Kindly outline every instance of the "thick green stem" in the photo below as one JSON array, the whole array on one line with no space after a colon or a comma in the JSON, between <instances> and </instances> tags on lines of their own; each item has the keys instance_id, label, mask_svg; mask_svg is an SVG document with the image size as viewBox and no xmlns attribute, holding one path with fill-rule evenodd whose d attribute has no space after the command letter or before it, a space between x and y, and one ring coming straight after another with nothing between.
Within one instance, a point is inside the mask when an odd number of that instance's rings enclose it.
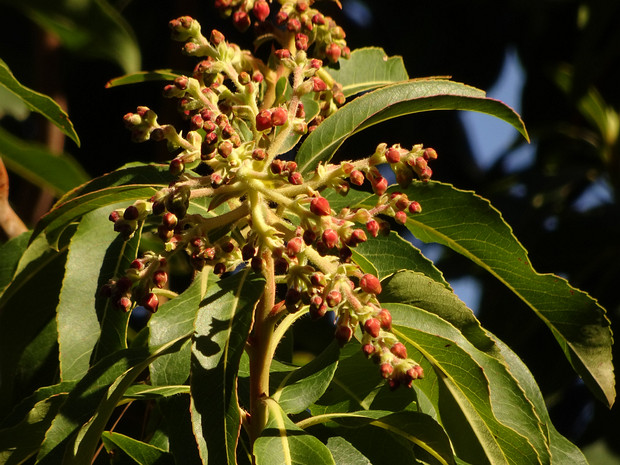
<instances>
[{"instance_id":1,"label":"thick green stem","mask_svg":"<svg viewBox=\"0 0 620 465\"><path fill-rule=\"evenodd\" d=\"M275 320L269 316L275 302L275 285L274 264L270 249L266 249L262 256L264 263L263 274L266 280L265 289L255 311L253 331L249 350L250 362L250 420L249 429L250 437L252 444L259 437L267 422L268 414L266 405L264 401L269 395L269 373L272 354L270 350L274 332Z\"/></svg>"}]
</instances>

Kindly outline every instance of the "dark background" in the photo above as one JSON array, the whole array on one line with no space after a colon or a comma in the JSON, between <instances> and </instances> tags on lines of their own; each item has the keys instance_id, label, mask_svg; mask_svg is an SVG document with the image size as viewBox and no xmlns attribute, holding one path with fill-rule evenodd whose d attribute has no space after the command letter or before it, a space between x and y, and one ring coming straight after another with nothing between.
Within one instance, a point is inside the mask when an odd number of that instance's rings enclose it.
<instances>
[{"instance_id":1,"label":"dark background","mask_svg":"<svg viewBox=\"0 0 620 465\"><path fill-rule=\"evenodd\" d=\"M433 166L434 178L484 195L498 208L528 251L537 271L558 273L599 300L615 327L620 309L617 286L620 281L620 214L616 195L620 182L619 129L611 124L606 134L581 111L579 101L595 88L610 111L609 125L620 110L620 1L525 0L446 0L432 1L343 1L343 12L331 1L320 2L346 31L349 47L380 46L390 55L401 55L411 77L450 75L454 79L486 90L495 83L508 49L515 50L526 74L520 112L536 147L535 161L523 170L507 172L502 157L487 170L480 169L457 114L444 112L411 116L377 126L348 141L340 151L348 157L369 154L379 142L433 146L441 156ZM106 82L124 71L108 59L100 59L63 48L42 48L43 33L24 13L29 2L1 2L4 20L0 33L0 54L23 84L67 101L68 112L83 143L79 149L70 141L64 146L94 177L132 161L165 161L165 147L153 144L131 144L121 116L143 104L156 110L163 122L177 118L172 104L161 97L161 82L105 89ZM512 346L531 368L545 395L557 428L580 446L588 448L592 463L618 464L620 451L620 420L617 407L610 411L595 401L573 373L547 328L517 299L492 278L462 258L445 251L438 265L449 280L471 275L483 288L478 312L484 326ZM174 68L191 70L193 62L179 53L179 43L170 41L166 22L185 13L197 17L207 32L214 26L247 49L252 45L218 16L208 1L158 2L135 0L114 3L135 33L142 53L142 69ZM34 224L36 189L12 175L10 196L17 211L30 225ZM22 122L6 116L0 124L25 140L45 140L44 125L35 115ZM585 210L575 208L575 201L595 182L607 186L612 199ZM560 66L571 66L573 79L570 91L562 91L552 77ZM524 143L515 136L515 144Z\"/></svg>"}]
</instances>

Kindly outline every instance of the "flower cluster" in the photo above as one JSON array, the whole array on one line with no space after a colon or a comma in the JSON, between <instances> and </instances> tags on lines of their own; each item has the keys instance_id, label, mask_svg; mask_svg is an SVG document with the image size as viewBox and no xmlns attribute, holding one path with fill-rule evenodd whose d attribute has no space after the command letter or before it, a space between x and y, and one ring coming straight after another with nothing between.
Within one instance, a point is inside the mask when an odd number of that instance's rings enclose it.
<instances>
[{"instance_id":1,"label":"flower cluster","mask_svg":"<svg viewBox=\"0 0 620 465\"><path fill-rule=\"evenodd\" d=\"M187 16L169 22L173 38L184 42L183 52L200 59L191 76L178 76L163 88L164 96L175 99L190 128L185 133L168 124L159 124L156 113L143 106L123 118L135 141L166 141L173 156L168 168L176 180L147 201L142 200L109 215L115 229L127 239L148 219L157 218L154 232L165 244L166 255L184 251L196 270L208 266L218 275L244 265L264 274L283 289L274 302L270 315L276 319L280 314L307 311L316 319L331 311L336 313L335 337L343 344L350 340L359 324L364 353L379 364L381 374L394 387L424 376L421 367L407 356L406 349L391 332L391 315L377 300L382 288L377 276L366 274L352 260L353 248L390 229L389 217L402 225L422 207L402 193L387 193L388 183L377 165L389 165L401 187L414 181L427 182L432 173L428 164L438 156L434 150L417 145L410 149L381 143L370 157L334 165L319 165L313 173L303 176L295 162L281 158L297 141L345 102L340 85L331 78L322 60L333 63L349 55L342 29L303 0L282 0L276 13L265 0L216 0L216 6L242 30L254 25L276 43L267 62L229 42L215 29L205 38L197 21ZM130 310L133 300L154 312L157 308L157 289L166 283L165 258L149 253L133 263L126 275L107 284L105 291L122 310ZM329 190L346 195L352 186L368 185L377 196L374 208L332 210L329 199ZM209 216L192 210L192 199L209 198Z\"/></svg>"}]
</instances>

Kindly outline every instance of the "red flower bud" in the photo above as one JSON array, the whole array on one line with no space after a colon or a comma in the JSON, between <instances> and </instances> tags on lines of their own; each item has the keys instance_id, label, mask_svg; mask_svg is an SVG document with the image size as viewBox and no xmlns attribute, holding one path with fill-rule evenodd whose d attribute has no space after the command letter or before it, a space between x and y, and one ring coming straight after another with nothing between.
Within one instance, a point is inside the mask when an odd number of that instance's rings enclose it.
<instances>
[{"instance_id":1,"label":"red flower bud","mask_svg":"<svg viewBox=\"0 0 620 465\"><path fill-rule=\"evenodd\" d=\"M241 250L242 254L242 259L245 261L249 260L253 258L256 252L256 251L255 247L251 244L245 244Z\"/></svg>"},{"instance_id":2,"label":"red flower bud","mask_svg":"<svg viewBox=\"0 0 620 465\"><path fill-rule=\"evenodd\" d=\"M380 372L381 376L385 379L388 379L394 371L393 367L390 363L386 362L380 365Z\"/></svg>"},{"instance_id":3,"label":"red flower bud","mask_svg":"<svg viewBox=\"0 0 620 465\"><path fill-rule=\"evenodd\" d=\"M264 0L257 0L254 4L254 6L252 11L254 15L258 20L259 22L263 22L269 16L270 12L270 8L268 3Z\"/></svg>"},{"instance_id":4,"label":"red flower bud","mask_svg":"<svg viewBox=\"0 0 620 465\"><path fill-rule=\"evenodd\" d=\"M336 63L340 57L341 55L341 50L340 46L335 43L330 43L326 48L325 53L326 55L332 63Z\"/></svg>"},{"instance_id":5,"label":"red flower bud","mask_svg":"<svg viewBox=\"0 0 620 465\"><path fill-rule=\"evenodd\" d=\"M158 308L159 302L157 295L153 293L148 293L145 297L142 302L142 306L147 310L152 313L156 312Z\"/></svg>"},{"instance_id":6,"label":"red flower bud","mask_svg":"<svg viewBox=\"0 0 620 465\"><path fill-rule=\"evenodd\" d=\"M295 45L297 49L297 50L301 50L303 51L307 50L309 40L307 35L302 33L297 33L295 37Z\"/></svg>"},{"instance_id":7,"label":"red flower bud","mask_svg":"<svg viewBox=\"0 0 620 465\"><path fill-rule=\"evenodd\" d=\"M427 160L434 160L438 158L437 152L432 148L427 148L424 150L423 157Z\"/></svg>"},{"instance_id":8,"label":"red flower bud","mask_svg":"<svg viewBox=\"0 0 620 465\"><path fill-rule=\"evenodd\" d=\"M353 334L353 330L347 325L337 325L335 333L335 338L339 341L340 345L344 345L351 340Z\"/></svg>"},{"instance_id":9,"label":"red flower bud","mask_svg":"<svg viewBox=\"0 0 620 465\"><path fill-rule=\"evenodd\" d=\"M368 343L368 344L363 345L362 348L363 353L365 354L367 358L371 356L372 356L375 351L375 348L373 344Z\"/></svg>"},{"instance_id":10,"label":"red flower bud","mask_svg":"<svg viewBox=\"0 0 620 465\"><path fill-rule=\"evenodd\" d=\"M271 110L262 110L257 114L256 119L256 127L257 131L264 131L270 129L273 125L271 117Z\"/></svg>"},{"instance_id":11,"label":"red flower bud","mask_svg":"<svg viewBox=\"0 0 620 465\"><path fill-rule=\"evenodd\" d=\"M378 234L380 229L379 223L375 220L373 220L375 219L371 220L366 223L366 227L368 231L373 237L377 237Z\"/></svg>"},{"instance_id":12,"label":"red flower bud","mask_svg":"<svg viewBox=\"0 0 620 465\"><path fill-rule=\"evenodd\" d=\"M125 210L123 214L123 218L128 221L134 220L138 219L139 215L139 212L136 206L132 205L125 209Z\"/></svg>"},{"instance_id":13,"label":"red flower bud","mask_svg":"<svg viewBox=\"0 0 620 465\"><path fill-rule=\"evenodd\" d=\"M168 279L168 274L163 270L157 270L153 275L152 280L156 287L159 288L163 288L163 286L167 283Z\"/></svg>"},{"instance_id":14,"label":"red flower bud","mask_svg":"<svg viewBox=\"0 0 620 465\"><path fill-rule=\"evenodd\" d=\"M331 249L337 246L339 239L339 237L336 231L332 229L327 229L323 232L322 237L322 239L326 246Z\"/></svg>"},{"instance_id":15,"label":"red flower bud","mask_svg":"<svg viewBox=\"0 0 620 465\"><path fill-rule=\"evenodd\" d=\"M382 288L379 279L375 276L369 273L362 276L360 280L360 286L363 292L371 294L381 294Z\"/></svg>"},{"instance_id":16,"label":"red flower bud","mask_svg":"<svg viewBox=\"0 0 620 465\"><path fill-rule=\"evenodd\" d=\"M293 257L297 255L302 249L302 246L303 242L301 237L295 237L288 241L286 248L287 248L287 253L289 257Z\"/></svg>"},{"instance_id":17,"label":"red flower bud","mask_svg":"<svg viewBox=\"0 0 620 465\"><path fill-rule=\"evenodd\" d=\"M402 343L398 342L397 341L390 349L391 353L395 356L399 358L403 359L407 358L407 352L406 348Z\"/></svg>"},{"instance_id":18,"label":"red flower bud","mask_svg":"<svg viewBox=\"0 0 620 465\"><path fill-rule=\"evenodd\" d=\"M311 245L316 239L316 233L309 229L304 231L303 236L302 235L305 244L307 245Z\"/></svg>"},{"instance_id":19,"label":"red flower bud","mask_svg":"<svg viewBox=\"0 0 620 465\"><path fill-rule=\"evenodd\" d=\"M331 209L329 203L327 199L323 197L316 197L311 200L310 207L311 212L318 216L326 216L331 214Z\"/></svg>"},{"instance_id":20,"label":"red flower bud","mask_svg":"<svg viewBox=\"0 0 620 465\"><path fill-rule=\"evenodd\" d=\"M366 234L365 233L362 229L355 229L351 234L347 242L347 246L354 247L361 243L366 242L367 238Z\"/></svg>"},{"instance_id":21,"label":"red flower bud","mask_svg":"<svg viewBox=\"0 0 620 465\"><path fill-rule=\"evenodd\" d=\"M416 201L412 201L409 205L408 209L410 213L414 214L416 213L420 213L422 210L422 208L420 204Z\"/></svg>"},{"instance_id":22,"label":"red flower bud","mask_svg":"<svg viewBox=\"0 0 620 465\"><path fill-rule=\"evenodd\" d=\"M361 186L364 182L365 177L364 176L363 172L362 172L358 170L353 170L350 175L350 180L354 185Z\"/></svg>"},{"instance_id":23,"label":"red flower bud","mask_svg":"<svg viewBox=\"0 0 620 465\"><path fill-rule=\"evenodd\" d=\"M365 321L364 325L364 329L368 334L374 338L376 338L380 335L381 324L378 319L374 318L370 318Z\"/></svg>"},{"instance_id":24,"label":"red flower bud","mask_svg":"<svg viewBox=\"0 0 620 465\"><path fill-rule=\"evenodd\" d=\"M403 211L400 211L396 212L394 217L395 221L399 224L405 224L407 219L407 216L405 212Z\"/></svg>"},{"instance_id":25,"label":"red flower bud","mask_svg":"<svg viewBox=\"0 0 620 465\"><path fill-rule=\"evenodd\" d=\"M382 176L378 176L380 177L375 178L372 183L371 182L374 191L377 195L381 195L386 192L388 185L388 183L387 179Z\"/></svg>"},{"instance_id":26,"label":"red flower bud","mask_svg":"<svg viewBox=\"0 0 620 465\"><path fill-rule=\"evenodd\" d=\"M265 159L266 157L266 153L264 149L258 148L252 152L252 157L254 160L261 161Z\"/></svg>"},{"instance_id":27,"label":"red flower bud","mask_svg":"<svg viewBox=\"0 0 620 465\"><path fill-rule=\"evenodd\" d=\"M291 54L289 50L287 49L279 49L274 52L277 57L282 60L283 59L287 59L291 57Z\"/></svg>"},{"instance_id":28,"label":"red flower bud","mask_svg":"<svg viewBox=\"0 0 620 465\"><path fill-rule=\"evenodd\" d=\"M274 271L276 275L283 275L287 273L288 271L289 266L288 262L285 258L281 257L274 260Z\"/></svg>"},{"instance_id":29,"label":"red flower bud","mask_svg":"<svg viewBox=\"0 0 620 465\"><path fill-rule=\"evenodd\" d=\"M381 309L379 313L377 314L376 318L380 321L381 327L382 329L387 330L391 330L392 324L392 317L390 312L386 309Z\"/></svg>"},{"instance_id":30,"label":"red flower bud","mask_svg":"<svg viewBox=\"0 0 620 465\"><path fill-rule=\"evenodd\" d=\"M299 20L295 18L289 18L287 22L287 29L292 32L299 32L301 29L301 24Z\"/></svg>"},{"instance_id":31,"label":"red flower bud","mask_svg":"<svg viewBox=\"0 0 620 465\"><path fill-rule=\"evenodd\" d=\"M399 149L395 147L391 147L386 151L385 156L388 163L397 163L399 162L401 157Z\"/></svg>"},{"instance_id":32,"label":"red flower bud","mask_svg":"<svg viewBox=\"0 0 620 465\"><path fill-rule=\"evenodd\" d=\"M325 301L330 308L332 308L341 303L342 297L340 292L336 290L331 290L327 295L325 299Z\"/></svg>"},{"instance_id":33,"label":"red flower bud","mask_svg":"<svg viewBox=\"0 0 620 465\"><path fill-rule=\"evenodd\" d=\"M223 42L224 42L225 38L224 34L217 30L213 29L210 36L210 43L216 46Z\"/></svg>"},{"instance_id":34,"label":"red flower bud","mask_svg":"<svg viewBox=\"0 0 620 465\"><path fill-rule=\"evenodd\" d=\"M288 113L286 109L282 107L277 107L272 110L271 115L271 124L274 126L281 126L285 124L288 119Z\"/></svg>"},{"instance_id":35,"label":"red flower bud","mask_svg":"<svg viewBox=\"0 0 620 465\"><path fill-rule=\"evenodd\" d=\"M312 79L313 83L313 91L315 92L319 92L323 91L327 89L327 86L325 82L320 78L316 76L315 75Z\"/></svg>"},{"instance_id":36,"label":"red flower bud","mask_svg":"<svg viewBox=\"0 0 620 465\"><path fill-rule=\"evenodd\" d=\"M297 172L294 172L289 175L288 180L291 184L295 185L299 185L303 184L303 177L301 173Z\"/></svg>"}]
</instances>

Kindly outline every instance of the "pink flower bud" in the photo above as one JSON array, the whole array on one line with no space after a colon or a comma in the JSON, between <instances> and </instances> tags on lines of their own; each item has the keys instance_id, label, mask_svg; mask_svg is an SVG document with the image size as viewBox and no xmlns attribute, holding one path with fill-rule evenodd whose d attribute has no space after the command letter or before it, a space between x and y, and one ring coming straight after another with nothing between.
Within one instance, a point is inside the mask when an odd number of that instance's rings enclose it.
<instances>
[{"instance_id":1,"label":"pink flower bud","mask_svg":"<svg viewBox=\"0 0 620 465\"><path fill-rule=\"evenodd\" d=\"M316 76L315 75L312 79L313 85L313 91L315 92L319 92L324 91L328 88L327 87L326 83L320 78Z\"/></svg>"},{"instance_id":2,"label":"pink flower bud","mask_svg":"<svg viewBox=\"0 0 620 465\"><path fill-rule=\"evenodd\" d=\"M147 310L152 313L156 312L158 308L159 302L157 295L153 293L148 293L145 297L142 302L142 306Z\"/></svg>"},{"instance_id":3,"label":"pink flower bud","mask_svg":"<svg viewBox=\"0 0 620 465\"><path fill-rule=\"evenodd\" d=\"M168 279L168 274L163 270L157 270L153 275L152 280L156 287L159 288L163 288L163 286L167 283Z\"/></svg>"},{"instance_id":4,"label":"pink flower bud","mask_svg":"<svg viewBox=\"0 0 620 465\"><path fill-rule=\"evenodd\" d=\"M297 50L301 50L303 51L307 50L308 46L309 39L307 35L302 33L297 33L295 37L295 45L297 49Z\"/></svg>"},{"instance_id":5,"label":"pink flower bud","mask_svg":"<svg viewBox=\"0 0 620 465\"><path fill-rule=\"evenodd\" d=\"M424 151L423 156L427 161L430 160L434 160L438 158L437 152L432 148L426 148Z\"/></svg>"},{"instance_id":6,"label":"pink flower bud","mask_svg":"<svg viewBox=\"0 0 620 465\"><path fill-rule=\"evenodd\" d=\"M354 247L362 243L367 241L367 237L365 233L362 229L356 229L352 231L351 235L347 241L347 245L351 247Z\"/></svg>"},{"instance_id":7,"label":"pink flower bud","mask_svg":"<svg viewBox=\"0 0 620 465\"><path fill-rule=\"evenodd\" d=\"M363 353L365 354L367 358L371 356L372 356L375 351L375 348L373 344L368 343L363 345L362 348Z\"/></svg>"},{"instance_id":8,"label":"pink flower bud","mask_svg":"<svg viewBox=\"0 0 620 465\"><path fill-rule=\"evenodd\" d=\"M394 370L392 365L390 363L386 362L380 365L380 373L381 375L384 379L388 379L392 374Z\"/></svg>"},{"instance_id":9,"label":"pink flower bud","mask_svg":"<svg viewBox=\"0 0 620 465\"><path fill-rule=\"evenodd\" d=\"M420 204L416 201L412 201L409 205L408 209L410 213L414 214L419 213L422 211L422 208Z\"/></svg>"},{"instance_id":10,"label":"pink flower bud","mask_svg":"<svg viewBox=\"0 0 620 465\"><path fill-rule=\"evenodd\" d=\"M341 50L340 46L335 43L330 43L326 48L325 53L326 55L332 63L336 63L340 57L341 55Z\"/></svg>"},{"instance_id":11,"label":"pink flower bud","mask_svg":"<svg viewBox=\"0 0 620 465\"><path fill-rule=\"evenodd\" d=\"M377 237L378 234L380 229L379 223L375 220L373 220L375 219L371 220L366 223L366 227L368 231L373 237Z\"/></svg>"},{"instance_id":12,"label":"pink flower bud","mask_svg":"<svg viewBox=\"0 0 620 465\"><path fill-rule=\"evenodd\" d=\"M371 182L374 191L377 195L381 195L386 192L388 185L388 183L387 179L382 176L378 176L380 177L375 178L372 183Z\"/></svg>"},{"instance_id":13,"label":"pink flower bud","mask_svg":"<svg viewBox=\"0 0 620 465\"><path fill-rule=\"evenodd\" d=\"M335 333L335 337L342 346L351 340L353 334L353 330L347 325L337 325Z\"/></svg>"},{"instance_id":14,"label":"pink flower bud","mask_svg":"<svg viewBox=\"0 0 620 465\"><path fill-rule=\"evenodd\" d=\"M399 211L395 213L394 217L395 221L399 224L405 224L407 219L407 216L405 212L403 211Z\"/></svg>"}]
</instances>

